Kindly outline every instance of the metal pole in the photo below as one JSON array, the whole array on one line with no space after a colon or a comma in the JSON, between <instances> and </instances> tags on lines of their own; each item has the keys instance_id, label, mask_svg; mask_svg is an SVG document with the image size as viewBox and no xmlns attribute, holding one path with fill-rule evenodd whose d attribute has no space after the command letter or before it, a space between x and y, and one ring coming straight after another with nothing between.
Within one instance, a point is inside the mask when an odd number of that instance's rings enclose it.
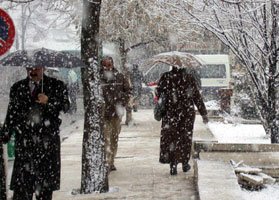
<instances>
[{"instance_id":1,"label":"metal pole","mask_svg":"<svg viewBox=\"0 0 279 200\"><path fill-rule=\"evenodd\" d=\"M44 75L44 68L42 68L42 84L41 88L42 86L41 90L42 92L41 93L45 92L43 90L44 79L43 81L44 77L43 79Z\"/></svg>"},{"instance_id":2,"label":"metal pole","mask_svg":"<svg viewBox=\"0 0 279 200\"><path fill-rule=\"evenodd\" d=\"M5 149L6 145L0 144L0 199L6 200L7 198L7 186L6 177L7 173L6 168L6 164L5 157L6 159L5 153L6 153L4 149Z\"/></svg>"}]
</instances>

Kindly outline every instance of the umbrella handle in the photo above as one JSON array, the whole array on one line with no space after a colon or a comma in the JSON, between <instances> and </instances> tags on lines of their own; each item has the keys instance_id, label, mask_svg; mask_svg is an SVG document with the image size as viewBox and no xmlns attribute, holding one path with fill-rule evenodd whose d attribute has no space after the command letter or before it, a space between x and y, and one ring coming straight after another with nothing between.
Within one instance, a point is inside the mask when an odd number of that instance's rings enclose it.
<instances>
[{"instance_id":1,"label":"umbrella handle","mask_svg":"<svg viewBox=\"0 0 279 200\"><path fill-rule=\"evenodd\" d=\"M42 70L42 87L41 90L43 94L43 85L44 79L43 81L44 77L44 67Z\"/></svg>"}]
</instances>

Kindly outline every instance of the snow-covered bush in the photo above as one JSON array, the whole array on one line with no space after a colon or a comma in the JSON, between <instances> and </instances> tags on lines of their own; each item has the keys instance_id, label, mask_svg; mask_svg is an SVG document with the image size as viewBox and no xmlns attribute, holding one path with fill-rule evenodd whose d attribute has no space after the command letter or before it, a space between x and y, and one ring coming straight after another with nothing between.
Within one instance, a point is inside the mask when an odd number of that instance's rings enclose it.
<instances>
[{"instance_id":1,"label":"snow-covered bush","mask_svg":"<svg viewBox=\"0 0 279 200\"><path fill-rule=\"evenodd\" d=\"M233 114L234 114L239 117L246 119L259 119L259 116L252 97L251 91L249 87L249 78L246 73L242 72L236 72L238 73L233 73L232 76L234 80L234 87L233 92L234 98Z\"/></svg>"}]
</instances>

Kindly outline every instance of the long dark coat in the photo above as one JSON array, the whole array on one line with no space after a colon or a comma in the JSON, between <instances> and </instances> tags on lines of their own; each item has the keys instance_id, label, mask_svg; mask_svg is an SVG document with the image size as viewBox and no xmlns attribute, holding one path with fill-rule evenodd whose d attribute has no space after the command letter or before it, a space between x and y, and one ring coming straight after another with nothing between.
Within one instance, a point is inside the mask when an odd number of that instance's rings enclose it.
<instances>
[{"instance_id":1,"label":"long dark coat","mask_svg":"<svg viewBox=\"0 0 279 200\"><path fill-rule=\"evenodd\" d=\"M132 93L134 98L139 97L141 96L142 90L142 83L144 82L144 78L142 72L137 68L139 67L134 67L131 72L130 75L132 89Z\"/></svg>"},{"instance_id":2,"label":"long dark coat","mask_svg":"<svg viewBox=\"0 0 279 200\"><path fill-rule=\"evenodd\" d=\"M125 107L128 103L129 99L129 95L131 95L131 88L127 78L115 68L113 68L113 70L109 72L104 72L106 71L101 70L101 86L105 103L104 108L104 115L105 119L108 119L116 117L121 118L124 112Z\"/></svg>"},{"instance_id":3,"label":"long dark coat","mask_svg":"<svg viewBox=\"0 0 279 200\"><path fill-rule=\"evenodd\" d=\"M165 96L167 100L166 105L166 114L162 120L160 147L160 157L159 161L162 163L188 163L190 158L193 132L195 116L195 112L194 105L196 105L201 115L207 115L207 111L202 98L200 94L195 80L193 76L187 73L185 69L180 69L174 68L172 71L164 73L160 79L158 83L157 91L157 96L160 97Z\"/></svg>"},{"instance_id":4,"label":"long dark coat","mask_svg":"<svg viewBox=\"0 0 279 200\"><path fill-rule=\"evenodd\" d=\"M27 78L16 83L11 88L8 109L2 133L0 135L0 140L7 142L13 132L15 135L15 158L11 182L11 190L18 189L23 187L31 191L38 189L43 186L49 188L49 190L58 190L60 187L60 142L59 127L61 123L61 119L59 119L59 112L63 110L65 112L69 109L69 104L67 88L63 82L50 77L44 76L43 79L43 92L48 98L48 102L46 105L40 104L35 102L36 98L32 98L29 85L29 79ZM36 94L41 93L41 82Z\"/></svg>"}]
</instances>

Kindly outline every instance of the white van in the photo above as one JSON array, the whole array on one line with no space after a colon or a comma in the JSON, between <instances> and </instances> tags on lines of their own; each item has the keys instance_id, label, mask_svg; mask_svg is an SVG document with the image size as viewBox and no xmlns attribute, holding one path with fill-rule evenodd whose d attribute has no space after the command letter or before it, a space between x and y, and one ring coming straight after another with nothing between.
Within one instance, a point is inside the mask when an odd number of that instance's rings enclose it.
<instances>
[{"instance_id":1,"label":"white van","mask_svg":"<svg viewBox=\"0 0 279 200\"><path fill-rule=\"evenodd\" d=\"M214 89L227 88L229 87L230 79L230 68L229 57L228 55L220 54L217 54L213 55L195 55L204 61L206 64L202 66L198 69L200 74L201 80L202 89Z\"/></svg>"}]
</instances>

